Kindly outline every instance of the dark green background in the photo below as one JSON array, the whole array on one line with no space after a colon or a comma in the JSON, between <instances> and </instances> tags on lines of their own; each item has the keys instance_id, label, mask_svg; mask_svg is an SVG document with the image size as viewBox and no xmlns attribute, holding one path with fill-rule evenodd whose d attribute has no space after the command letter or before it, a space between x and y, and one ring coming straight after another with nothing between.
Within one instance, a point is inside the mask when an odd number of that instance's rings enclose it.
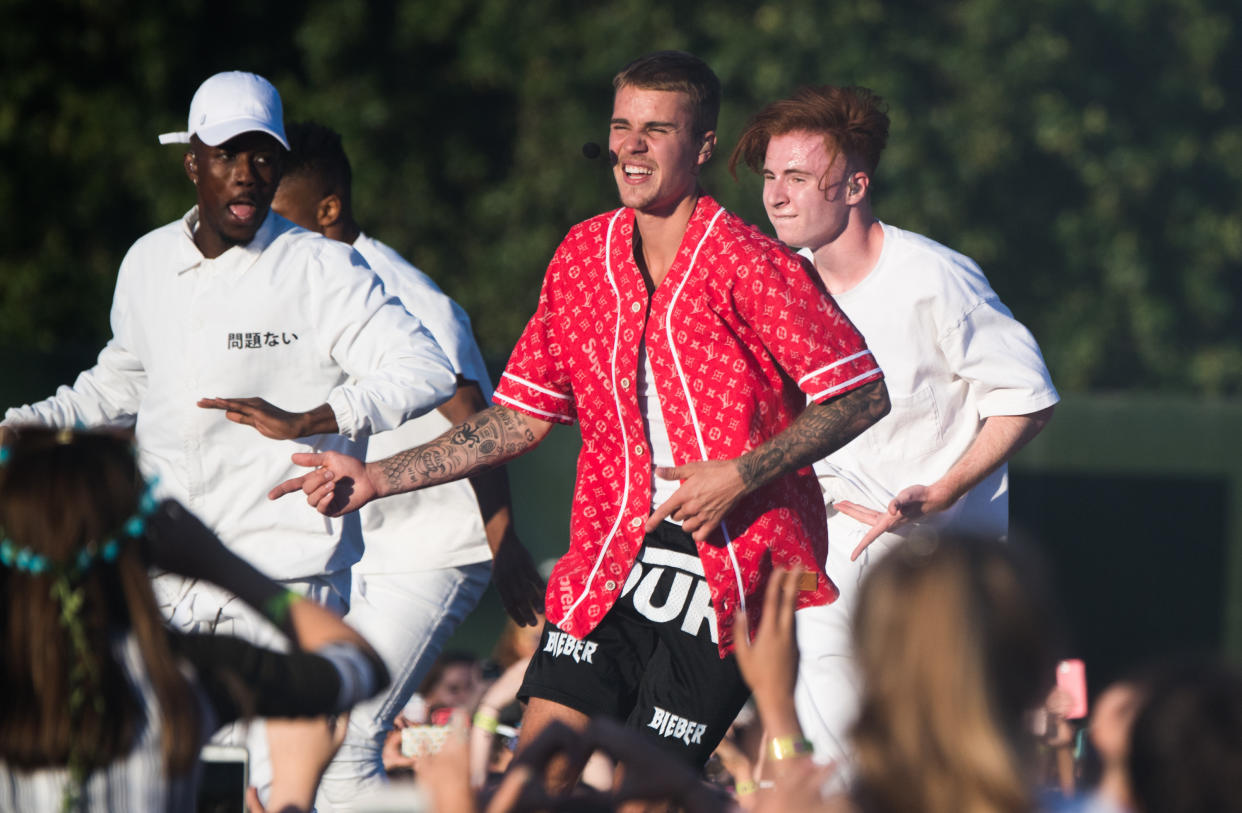
<instances>
[{"instance_id":1,"label":"dark green background","mask_svg":"<svg viewBox=\"0 0 1242 813\"><path fill-rule=\"evenodd\" d=\"M963 0L959 2L731 2L438 0L277 3L0 0L0 393L7 403L45 395L90 361L108 336L107 307L120 257L137 236L184 213L193 202L177 148L156 145L156 133L183 129L192 91L211 72L238 68L262 73L281 89L288 119L316 118L342 132L355 166L357 208L364 227L421 266L470 312L485 353L499 366L534 306L538 283L553 247L572 223L615 205L614 187L602 163L581 158L581 145L605 139L612 74L631 58L662 47L691 49L712 64L725 84L717 153L704 183L725 204L765 227L755 177L729 178L723 160L750 112L804 83L867 84L891 104L892 134L874 187L879 217L946 243L978 259L1001 297L1038 337L1066 404L1014 471L1014 521L1036 531L1052 554L1078 634L1116 664L1179 644L1241 649L1238 476L1221 458L1237 459L1239 430L1235 416L1242 390L1242 95L1241 5L1233 0ZM517 477L521 529L542 556L563 549L574 433L559 429ZM1157 584L1145 588L1138 565L1156 567ZM494 611L471 622L496 628Z\"/></svg>"}]
</instances>

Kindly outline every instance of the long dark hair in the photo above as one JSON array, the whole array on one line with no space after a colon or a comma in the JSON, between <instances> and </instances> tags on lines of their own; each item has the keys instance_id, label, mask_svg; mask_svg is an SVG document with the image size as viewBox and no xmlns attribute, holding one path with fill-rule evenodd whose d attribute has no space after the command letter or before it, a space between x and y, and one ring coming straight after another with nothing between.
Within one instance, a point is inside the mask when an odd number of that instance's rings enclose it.
<instances>
[{"instance_id":1,"label":"long dark hair","mask_svg":"<svg viewBox=\"0 0 1242 813\"><path fill-rule=\"evenodd\" d=\"M0 757L13 768L29 769L68 765L88 773L130 753L148 713L111 649L116 636L132 631L159 703L165 771L170 775L183 774L193 766L199 749L201 721L194 691L175 660L151 590L139 526L129 525L138 534L125 534L127 521L138 513L144 490L129 437L120 433L60 431L33 427L0 430L0 528L10 559L0 570ZM99 548L108 539L118 540L109 554ZM14 550L25 554L24 564L13 560Z\"/></svg>"}]
</instances>

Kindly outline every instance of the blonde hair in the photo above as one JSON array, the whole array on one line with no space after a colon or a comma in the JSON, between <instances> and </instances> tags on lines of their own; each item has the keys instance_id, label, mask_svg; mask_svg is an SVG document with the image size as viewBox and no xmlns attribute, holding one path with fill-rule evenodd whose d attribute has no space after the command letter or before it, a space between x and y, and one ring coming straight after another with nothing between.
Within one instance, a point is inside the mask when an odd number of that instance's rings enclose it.
<instances>
[{"instance_id":1,"label":"blonde hair","mask_svg":"<svg viewBox=\"0 0 1242 813\"><path fill-rule=\"evenodd\" d=\"M864 811L901 813L989 813L1032 810L1032 801L1022 741L1024 713L1038 703L1054 672L1044 595L1032 570L1018 565L1019 553L1006 545L990 541L948 538L904 544L881 561L862 587L855 622L855 644L864 685L860 714L852 733L858 761L857 799Z\"/></svg>"}]
</instances>

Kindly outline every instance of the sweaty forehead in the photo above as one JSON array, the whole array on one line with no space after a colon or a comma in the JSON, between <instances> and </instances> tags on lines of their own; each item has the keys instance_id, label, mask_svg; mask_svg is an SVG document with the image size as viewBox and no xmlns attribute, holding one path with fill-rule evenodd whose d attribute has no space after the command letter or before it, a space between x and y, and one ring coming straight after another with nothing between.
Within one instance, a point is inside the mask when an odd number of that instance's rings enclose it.
<instances>
[{"instance_id":1,"label":"sweaty forehead","mask_svg":"<svg viewBox=\"0 0 1242 813\"><path fill-rule=\"evenodd\" d=\"M822 174L836 159L835 151L824 134L801 130L774 135L769 140L765 156L765 168L772 171L793 170L815 171Z\"/></svg>"}]
</instances>

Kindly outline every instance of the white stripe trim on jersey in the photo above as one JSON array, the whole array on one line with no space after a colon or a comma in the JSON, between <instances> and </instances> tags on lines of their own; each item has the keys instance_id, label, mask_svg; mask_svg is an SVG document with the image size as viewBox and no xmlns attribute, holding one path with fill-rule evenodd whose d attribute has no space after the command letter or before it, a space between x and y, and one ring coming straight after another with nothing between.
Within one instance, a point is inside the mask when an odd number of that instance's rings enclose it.
<instances>
[{"instance_id":1,"label":"white stripe trim on jersey","mask_svg":"<svg viewBox=\"0 0 1242 813\"><path fill-rule=\"evenodd\" d=\"M873 377L882 372L879 367L874 367L869 371L810 396L810 400L814 401L827 395L842 389L849 387L858 382Z\"/></svg>"},{"instance_id":2,"label":"white stripe trim on jersey","mask_svg":"<svg viewBox=\"0 0 1242 813\"><path fill-rule=\"evenodd\" d=\"M702 577L706 577L701 559L697 556L661 548L651 548L644 545L641 560L648 565L670 567Z\"/></svg>"},{"instance_id":3,"label":"white stripe trim on jersey","mask_svg":"<svg viewBox=\"0 0 1242 813\"><path fill-rule=\"evenodd\" d=\"M797 383L800 386L810 379L830 370L864 356L871 355L870 349L865 349L852 355L834 362L811 372L799 379Z\"/></svg>"},{"instance_id":4,"label":"white stripe trim on jersey","mask_svg":"<svg viewBox=\"0 0 1242 813\"><path fill-rule=\"evenodd\" d=\"M541 416L554 419L559 418L572 422L574 421L574 416L550 412L537 408L511 397L505 395L501 393L495 393L494 399L506 402L518 407L523 410L529 411Z\"/></svg>"},{"instance_id":5,"label":"white stripe trim on jersey","mask_svg":"<svg viewBox=\"0 0 1242 813\"><path fill-rule=\"evenodd\" d=\"M553 397L565 400L570 400L570 396L543 387L521 377L508 372L503 372L501 378L508 378L526 387Z\"/></svg>"},{"instance_id":6,"label":"white stripe trim on jersey","mask_svg":"<svg viewBox=\"0 0 1242 813\"><path fill-rule=\"evenodd\" d=\"M670 351L687 403L691 422L694 429L702 460L707 460L707 451L688 383L674 341L672 325L672 314L685 285L691 277L699 253L719 217L725 212L721 207L709 223L707 229L694 250L689 267L672 297L665 316L665 328Z\"/></svg>"},{"instance_id":7,"label":"white stripe trim on jersey","mask_svg":"<svg viewBox=\"0 0 1242 813\"><path fill-rule=\"evenodd\" d=\"M665 328L670 351L687 403L689 414L699 447L701 460L707 461L707 451L688 382L686 378L674 340L672 326L672 317L674 309L685 285L691 277L701 249L712 232L716 223L725 211L722 206L712 218L694 250L687 270L676 290L671 300L665 316ZM722 519L720 526L729 553L737 584L742 611L746 612L746 601L742 578L732 539L726 524Z\"/></svg>"},{"instance_id":8,"label":"white stripe trim on jersey","mask_svg":"<svg viewBox=\"0 0 1242 813\"><path fill-rule=\"evenodd\" d=\"M624 455L624 484L616 519L601 545L597 558L584 584L583 591L565 612L565 618L571 618L576 609L591 591L591 586L600 568L610 545L621 525L628 499L630 464L630 452L621 403L617 395L617 365L616 360L621 335L622 303L620 291L613 274L611 266L611 242L616 221L626 211L623 207L617 211L609 221L605 243L605 272L616 297L616 322L614 332L614 340L611 358L613 399L617 410L618 422L622 437L622 447Z\"/></svg>"}]
</instances>

